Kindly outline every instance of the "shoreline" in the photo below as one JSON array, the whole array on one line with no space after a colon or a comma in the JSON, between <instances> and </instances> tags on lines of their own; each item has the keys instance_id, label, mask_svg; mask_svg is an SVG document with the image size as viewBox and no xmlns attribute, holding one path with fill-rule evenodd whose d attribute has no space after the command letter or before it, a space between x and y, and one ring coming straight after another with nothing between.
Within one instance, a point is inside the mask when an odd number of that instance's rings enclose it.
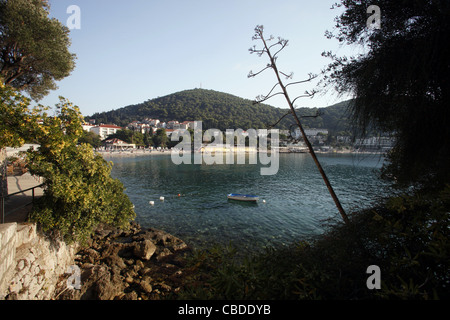
<instances>
[{"instance_id":1,"label":"shoreline","mask_svg":"<svg viewBox=\"0 0 450 320\"><path fill-rule=\"evenodd\" d=\"M160 151L136 150L132 150L134 151L94 151L95 153L103 156L104 157L122 157L139 156L160 155L170 155L172 150Z\"/></svg>"},{"instance_id":2,"label":"shoreline","mask_svg":"<svg viewBox=\"0 0 450 320\"><path fill-rule=\"evenodd\" d=\"M137 156L149 156L166 155L171 156L172 150L159 151L137 150L131 151L94 151L95 153L100 155L106 158L128 157ZM358 155L371 155L369 154L378 155L382 155L386 152L362 151L340 150L334 151L315 151L316 154L335 155L339 154ZM309 154L309 151L303 152L284 152L282 151L278 154ZM247 154L250 154L250 152L243 152Z\"/></svg>"}]
</instances>

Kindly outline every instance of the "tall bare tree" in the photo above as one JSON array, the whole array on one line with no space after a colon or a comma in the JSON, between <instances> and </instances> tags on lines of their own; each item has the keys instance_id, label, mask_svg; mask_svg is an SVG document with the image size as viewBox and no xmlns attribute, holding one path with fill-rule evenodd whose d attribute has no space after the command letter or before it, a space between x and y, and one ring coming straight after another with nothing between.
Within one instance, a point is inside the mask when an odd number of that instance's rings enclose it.
<instances>
[{"instance_id":1,"label":"tall bare tree","mask_svg":"<svg viewBox=\"0 0 450 320\"><path fill-rule=\"evenodd\" d=\"M294 102L298 99L304 97L313 97L316 91L307 91L302 95L295 97L292 101L289 95L287 89L288 86L309 82L317 76L309 74L308 78L304 80L284 84L282 78L292 79L293 73L286 73L278 69L276 62L279 54L288 44L288 40L278 37L276 42L272 42L276 39L272 36L268 38L264 38L264 29L262 25L260 25L255 28L255 34L252 39L261 41L263 46L260 50L255 46L249 49L250 53L255 53L259 56L267 55L270 62L261 70L255 73L254 74L251 70L248 77L254 77L269 69L273 70L276 76L277 82L266 95L261 95L256 98L256 103L261 103L277 95L284 95L285 98L289 106L290 110L286 115L292 114L307 147L327 187L330 194L334 201L337 208L345 223L349 222L348 217L337 196L330 182L317 157L313 148L306 135L303 127L301 123L300 118L296 113Z\"/></svg>"}]
</instances>

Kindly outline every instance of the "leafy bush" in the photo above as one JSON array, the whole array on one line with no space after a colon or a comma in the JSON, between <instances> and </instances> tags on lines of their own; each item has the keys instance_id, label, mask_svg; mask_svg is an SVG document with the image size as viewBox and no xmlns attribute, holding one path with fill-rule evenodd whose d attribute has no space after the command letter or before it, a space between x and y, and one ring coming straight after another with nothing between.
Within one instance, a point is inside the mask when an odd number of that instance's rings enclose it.
<instances>
[{"instance_id":1,"label":"leafy bush","mask_svg":"<svg viewBox=\"0 0 450 320\"><path fill-rule=\"evenodd\" d=\"M30 121L30 116L28 112L28 108L30 100L16 92L15 90L3 84L2 78L0 78L0 148L9 147L18 147L25 143L25 139L27 130L27 125Z\"/></svg>"},{"instance_id":2,"label":"leafy bush","mask_svg":"<svg viewBox=\"0 0 450 320\"><path fill-rule=\"evenodd\" d=\"M29 219L38 223L44 231L63 238L67 241L84 240L98 223L105 223L125 227L135 216L132 204L124 192L124 188L121 182L110 177L112 164L105 161L101 156L94 153L91 146L87 144L76 145L82 133L82 117L77 107L72 106L68 101L62 100L58 106L60 114L56 117L42 116L42 124L35 129L35 138L41 146L35 151L28 151L28 166L31 173L44 178L44 196L37 202Z\"/></svg>"}]
</instances>

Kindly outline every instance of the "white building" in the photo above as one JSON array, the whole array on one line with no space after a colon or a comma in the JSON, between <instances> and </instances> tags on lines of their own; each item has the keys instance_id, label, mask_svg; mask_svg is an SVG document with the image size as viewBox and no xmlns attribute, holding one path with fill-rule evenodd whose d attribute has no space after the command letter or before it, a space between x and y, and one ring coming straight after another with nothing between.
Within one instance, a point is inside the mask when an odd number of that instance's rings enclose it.
<instances>
[{"instance_id":1,"label":"white building","mask_svg":"<svg viewBox=\"0 0 450 320\"><path fill-rule=\"evenodd\" d=\"M103 140L108 136L112 134L114 134L118 131L123 129L122 128L118 126L114 125L109 125L101 124L101 125L91 128L91 131L95 133L100 136L101 140Z\"/></svg>"},{"instance_id":2,"label":"white building","mask_svg":"<svg viewBox=\"0 0 450 320\"><path fill-rule=\"evenodd\" d=\"M328 129L318 129L313 128L309 129L304 129L306 136L317 136L319 133L324 135L328 135Z\"/></svg>"},{"instance_id":3,"label":"white building","mask_svg":"<svg viewBox=\"0 0 450 320\"><path fill-rule=\"evenodd\" d=\"M193 130L194 130L198 128L198 123L200 122L194 121L185 121L181 123L184 127L185 125L187 130L189 128Z\"/></svg>"},{"instance_id":4,"label":"white building","mask_svg":"<svg viewBox=\"0 0 450 320\"><path fill-rule=\"evenodd\" d=\"M310 139L317 137L320 133L323 137L324 136L328 135L328 129L319 129L311 128L309 129L304 129L305 135ZM291 135L294 137L292 138L299 139L303 137L299 128L295 128L295 131L291 132Z\"/></svg>"},{"instance_id":5,"label":"white building","mask_svg":"<svg viewBox=\"0 0 450 320\"><path fill-rule=\"evenodd\" d=\"M91 131L91 129L95 127L95 125L89 124L83 124L82 126L83 130L87 131L87 132Z\"/></svg>"},{"instance_id":6,"label":"white building","mask_svg":"<svg viewBox=\"0 0 450 320\"><path fill-rule=\"evenodd\" d=\"M171 121L170 120L167 124L166 128L169 129L175 129L176 126L179 126L179 122L175 120Z\"/></svg>"},{"instance_id":7,"label":"white building","mask_svg":"<svg viewBox=\"0 0 450 320\"><path fill-rule=\"evenodd\" d=\"M151 126L155 126L156 127L160 122L160 120L156 119L149 119L145 121Z\"/></svg>"}]
</instances>

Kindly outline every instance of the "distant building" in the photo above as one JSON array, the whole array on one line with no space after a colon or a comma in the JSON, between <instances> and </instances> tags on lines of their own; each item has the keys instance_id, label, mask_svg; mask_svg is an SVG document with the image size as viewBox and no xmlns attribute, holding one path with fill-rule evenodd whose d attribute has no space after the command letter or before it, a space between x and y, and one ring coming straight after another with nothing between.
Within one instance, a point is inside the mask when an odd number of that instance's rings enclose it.
<instances>
[{"instance_id":1,"label":"distant building","mask_svg":"<svg viewBox=\"0 0 450 320\"><path fill-rule=\"evenodd\" d=\"M182 129L187 130L189 127L189 123L185 122L180 123L173 126L175 127L172 129Z\"/></svg>"},{"instance_id":2,"label":"distant building","mask_svg":"<svg viewBox=\"0 0 450 320\"><path fill-rule=\"evenodd\" d=\"M152 128L150 124L144 122L144 123L138 121L134 121L127 125L127 129L139 132L143 134L147 132L151 132L153 130L151 130Z\"/></svg>"},{"instance_id":3,"label":"distant building","mask_svg":"<svg viewBox=\"0 0 450 320\"><path fill-rule=\"evenodd\" d=\"M173 121L169 121L167 124L166 128L169 129L175 129L175 126L179 126L179 122L174 120Z\"/></svg>"},{"instance_id":4,"label":"distant building","mask_svg":"<svg viewBox=\"0 0 450 320\"><path fill-rule=\"evenodd\" d=\"M152 126L156 127L160 122L160 120L156 119L146 119L146 121L145 122L149 124L151 126Z\"/></svg>"},{"instance_id":5,"label":"distant building","mask_svg":"<svg viewBox=\"0 0 450 320\"><path fill-rule=\"evenodd\" d=\"M388 150L392 148L394 144L394 138L390 137L367 137L369 138L357 139L355 142L354 148L359 150L372 151L384 150L384 151Z\"/></svg>"},{"instance_id":6,"label":"distant building","mask_svg":"<svg viewBox=\"0 0 450 320\"><path fill-rule=\"evenodd\" d=\"M173 129L165 129L166 134L170 139L170 137L175 130Z\"/></svg>"},{"instance_id":7,"label":"distant building","mask_svg":"<svg viewBox=\"0 0 450 320\"><path fill-rule=\"evenodd\" d=\"M198 122L194 121L185 121L180 124L187 127L185 128L187 129L193 129L191 130L197 129L198 125Z\"/></svg>"},{"instance_id":8,"label":"distant building","mask_svg":"<svg viewBox=\"0 0 450 320\"><path fill-rule=\"evenodd\" d=\"M105 145L106 149L114 150L121 149L119 150L131 149L135 149L137 145L133 144L129 144L125 142L122 140L115 138L112 139L109 139L105 141Z\"/></svg>"},{"instance_id":9,"label":"distant building","mask_svg":"<svg viewBox=\"0 0 450 320\"><path fill-rule=\"evenodd\" d=\"M100 136L101 140L102 140L106 139L109 135L114 134L118 131L123 129L121 127L114 125L108 125L102 124L100 125L92 128L89 130Z\"/></svg>"},{"instance_id":10,"label":"distant building","mask_svg":"<svg viewBox=\"0 0 450 320\"><path fill-rule=\"evenodd\" d=\"M336 141L340 143L350 144L352 141L352 137L350 136L336 136Z\"/></svg>"},{"instance_id":11,"label":"distant building","mask_svg":"<svg viewBox=\"0 0 450 320\"><path fill-rule=\"evenodd\" d=\"M141 122L137 121L134 121L132 122L127 125L127 129L132 130L139 130L137 129L141 126Z\"/></svg>"},{"instance_id":12,"label":"distant building","mask_svg":"<svg viewBox=\"0 0 450 320\"><path fill-rule=\"evenodd\" d=\"M310 137L311 136L317 136L319 133L323 135L328 135L328 129L317 129L314 128L310 129L304 129L306 136Z\"/></svg>"},{"instance_id":13,"label":"distant building","mask_svg":"<svg viewBox=\"0 0 450 320\"><path fill-rule=\"evenodd\" d=\"M317 137L320 133L321 136L325 136L329 134L328 129L318 129L313 128L309 129L304 129L305 134L308 138L309 139ZM299 139L303 136L302 135L299 128L296 128L294 133L293 131L292 134L295 135L295 137L293 138Z\"/></svg>"},{"instance_id":14,"label":"distant building","mask_svg":"<svg viewBox=\"0 0 450 320\"><path fill-rule=\"evenodd\" d=\"M91 129L95 127L95 125L91 124L82 124L83 131L84 130L88 132L92 130Z\"/></svg>"}]
</instances>

